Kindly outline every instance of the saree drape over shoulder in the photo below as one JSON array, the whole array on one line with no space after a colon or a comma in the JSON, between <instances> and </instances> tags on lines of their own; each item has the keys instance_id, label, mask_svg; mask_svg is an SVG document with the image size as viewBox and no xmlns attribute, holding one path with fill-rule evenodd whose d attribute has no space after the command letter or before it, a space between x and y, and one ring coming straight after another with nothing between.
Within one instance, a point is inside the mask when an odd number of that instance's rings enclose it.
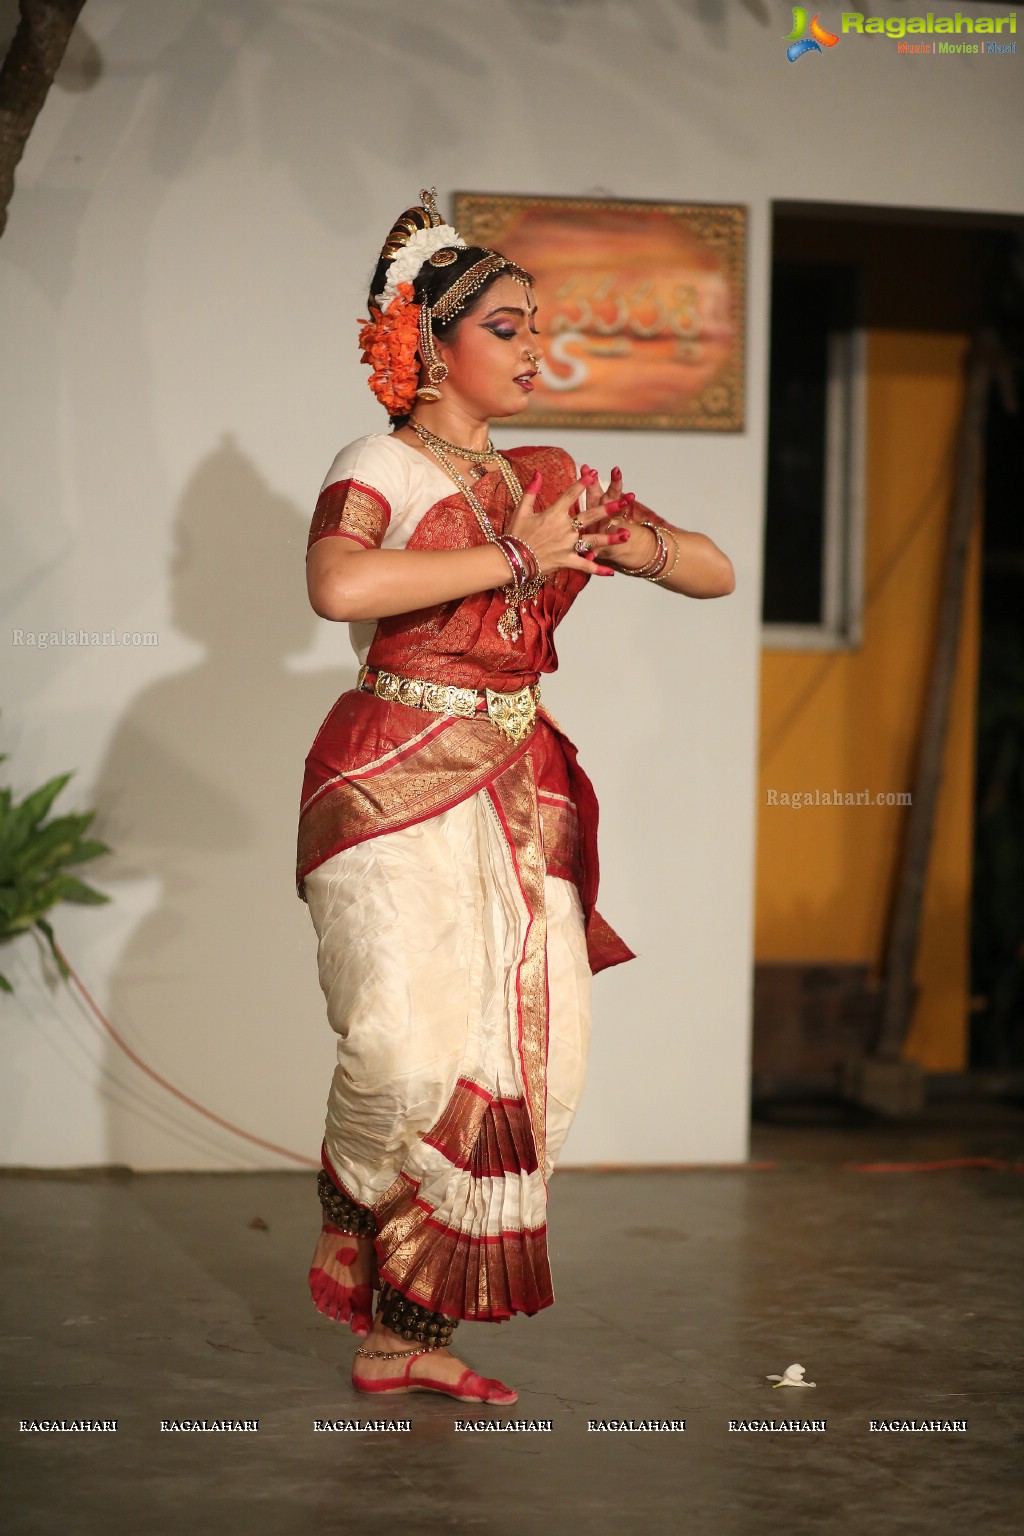
<instances>
[{"instance_id":1,"label":"saree drape over shoulder","mask_svg":"<svg viewBox=\"0 0 1024 1536\"><path fill-rule=\"evenodd\" d=\"M339 1189L376 1213L379 1276L413 1300L454 1317L495 1321L544 1308L554 1301L546 1240L547 1185L582 1092L590 1030L591 976L635 955L598 913L598 800L571 741L541 703L526 738L514 743L487 716L443 715L355 688L343 692L320 727L306 760L299 815L296 885L317 930L319 975L339 1047L322 1150L322 1163ZM369 668L461 687L514 691L557 669L554 631L590 577L561 568L521 612L522 633L509 641L496 630L506 599L497 589L350 628L357 655ZM469 504L442 473L402 440L376 433L340 453L317 502L308 542L344 533L366 547L451 550L487 541ZM540 469L539 508L548 505L576 479L574 462L558 448L521 448L506 453L523 485ZM496 533L515 509L504 481L495 469L473 485Z\"/></svg>"}]
</instances>

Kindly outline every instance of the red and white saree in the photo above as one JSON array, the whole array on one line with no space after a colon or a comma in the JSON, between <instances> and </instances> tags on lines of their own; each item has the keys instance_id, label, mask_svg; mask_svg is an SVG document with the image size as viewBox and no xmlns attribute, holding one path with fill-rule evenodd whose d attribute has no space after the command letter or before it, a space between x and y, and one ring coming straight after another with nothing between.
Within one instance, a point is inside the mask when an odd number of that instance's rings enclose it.
<instances>
[{"instance_id":1,"label":"red and white saree","mask_svg":"<svg viewBox=\"0 0 1024 1536\"><path fill-rule=\"evenodd\" d=\"M496 1321L545 1308L554 1301L546 1238L547 1184L581 1097L589 1042L591 977L634 954L596 911L598 804L573 744L541 704L529 735L513 744L487 716L445 716L354 688L342 693L323 723L306 759L299 820L296 880L317 932L319 977L339 1046L322 1149L322 1163L343 1193L376 1212L379 1275L412 1300L457 1318ZM496 631L506 600L498 589L349 628L359 660L401 675L480 689L516 690L558 667L553 632L590 576L560 568L521 612L522 632L513 642ZM348 533L366 547L448 550L486 542L472 509L440 468L390 434L372 434L339 453L317 502L308 540ZM547 505L577 478L571 457L556 448L521 448L506 454L524 485L538 468L544 478L537 506ZM515 508L496 469L473 485L497 533Z\"/></svg>"}]
</instances>

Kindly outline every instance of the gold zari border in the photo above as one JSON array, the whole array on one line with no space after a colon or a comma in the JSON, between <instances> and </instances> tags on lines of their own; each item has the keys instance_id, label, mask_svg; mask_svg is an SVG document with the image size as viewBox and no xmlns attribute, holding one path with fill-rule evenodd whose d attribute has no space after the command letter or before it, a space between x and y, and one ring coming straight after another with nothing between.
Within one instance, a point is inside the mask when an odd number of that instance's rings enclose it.
<instances>
[{"instance_id":1,"label":"gold zari border","mask_svg":"<svg viewBox=\"0 0 1024 1536\"><path fill-rule=\"evenodd\" d=\"M324 488L317 501L307 541L307 552L320 538L336 534L349 534L379 548L390 519L390 508L380 493L353 480L342 480Z\"/></svg>"},{"instance_id":2,"label":"gold zari border","mask_svg":"<svg viewBox=\"0 0 1024 1536\"><path fill-rule=\"evenodd\" d=\"M516 985L519 1013L519 1044L526 1096L532 1125L538 1166L543 1176L545 1168L546 1130L547 994L547 922L544 884L545 862L532 760L525 756L509 766L494 781L488 790L500 810L508 832L507 845L531 918L517 972Z\"/></svg>"},{"instance_id":3,"label":"gold zari border","mask_svg":"<svg viewBox=\"0 0 1024 1536\"><path fill-rule=\"evenodd\" d=\"M412 757L400 760L371 775L351 779L342 774L317 798L312 797L299 818L297 856L297 883L300 891L305 874L341 849L421 820L466 798L506 765L524 756L530 737L513 744L484 715L471 720L453 717L421 745Z\"/></svg>"}]
</instances>

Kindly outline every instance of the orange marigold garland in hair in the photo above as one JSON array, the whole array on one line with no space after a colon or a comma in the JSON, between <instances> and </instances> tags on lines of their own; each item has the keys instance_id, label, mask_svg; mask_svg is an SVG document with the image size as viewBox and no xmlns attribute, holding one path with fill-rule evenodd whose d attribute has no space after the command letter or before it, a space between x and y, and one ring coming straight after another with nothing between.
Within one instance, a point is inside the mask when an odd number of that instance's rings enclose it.
<instances>
[{"instance_id":1,"label":"orange marigold garland in hair","mask_svg":"<svg viewBox=\"0 0 1024 1536\"><path fill-rule=\"evenodd\" d=\"M384 311L370 304L370 320L360 320L359 344L362 348L361 361L371 364L370 388L390 416L409 413L415 400L420 367L417 352L420 305L413 302L414 289L412 282L399 282L396 293Z\"/></svg>"}]
</instances>

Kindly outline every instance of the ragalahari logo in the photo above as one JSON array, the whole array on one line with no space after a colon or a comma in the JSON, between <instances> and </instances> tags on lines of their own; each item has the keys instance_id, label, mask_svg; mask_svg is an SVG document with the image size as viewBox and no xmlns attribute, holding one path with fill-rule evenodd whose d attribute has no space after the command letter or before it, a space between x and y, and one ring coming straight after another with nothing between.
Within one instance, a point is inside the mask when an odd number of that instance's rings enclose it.
<instances>
[{"instance_id":1,"label":"ragalahari logo","mask_svg":"<svg viewBox=\"0 0 1024 1536\"><path fill-rule=\"evenodd\" d=\"M791 44L787 49L787 58L793 63L806 52L813 51L821 52L823 47L831 48L838 43L839 37L820 26L819 15L815 14L810 24L810 36L804 38L803 34L807 27L807 11L801 7L793 7L794 26L786 40Z\"/></svg>"}]
</instances>

